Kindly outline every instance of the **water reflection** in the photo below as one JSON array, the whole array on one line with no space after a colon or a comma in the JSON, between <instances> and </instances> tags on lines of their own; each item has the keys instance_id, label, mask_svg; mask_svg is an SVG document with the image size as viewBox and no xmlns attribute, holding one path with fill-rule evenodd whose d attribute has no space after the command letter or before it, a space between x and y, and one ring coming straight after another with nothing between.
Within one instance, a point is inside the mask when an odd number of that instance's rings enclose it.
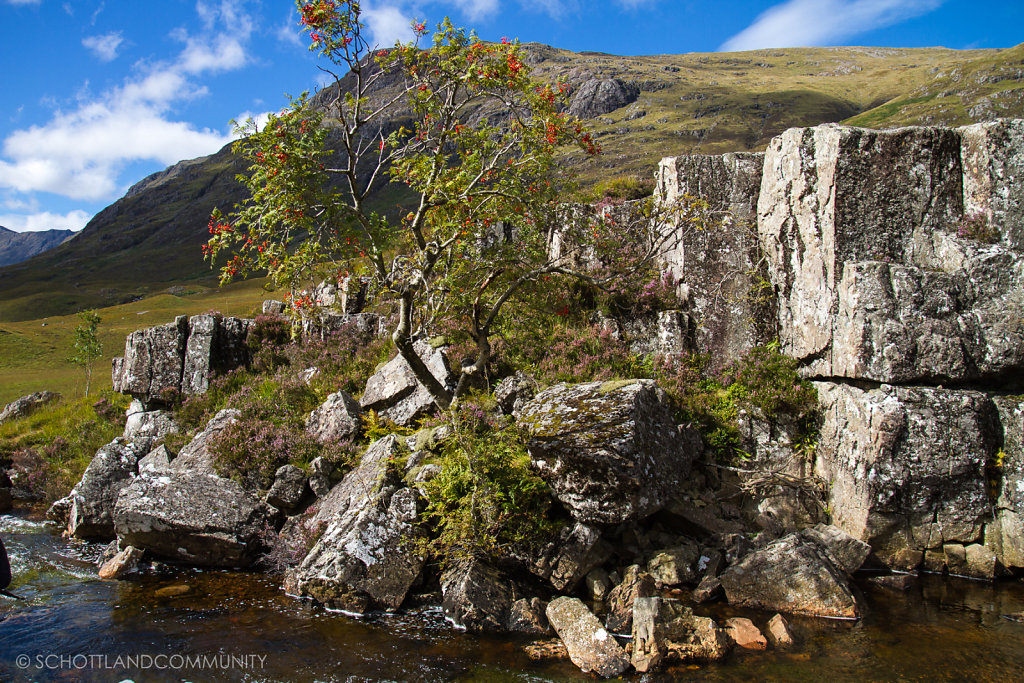
<instances>
[{"instance_id":1,"label":"water reflection","mask_svg":"<svg viewBox=\"0 0 1024 683\"><path fill-rule=\"evenodd\" d=\"M193 680L262 681L535 681L590 680L567 662L537 664L522 654L523 641L507 637L485 637L452 631L436 607L352 620L282 594L274 578L248 573L175 569L118 582L98 581L94 563L102 548L94 544L68 542L37 519L2 516L0 527L12 559L13 591L27 599L0 603L0 679L18 681L170 681ZM1024 624L1002 619L1001 614L1024 611L1024 591L1019 584L989 584L924 576L909 593L901 593L860 582L869 611L860 623L791 618L798 645L793 651L733 655L723 664L681 667L643 680L780 681L956 680L1017 681L1024 670ZM94 656L90 662L111 668L77 668L83 659L37 668L47 655ZM167 665L202 655L215 668L167 669ZM711 611L720 618L736 613L725 605ZM138 667L142 656L166 668ZM29 668L19 668L17 656L28 656ZM761 626L773 615L761 614ZM215 660L221 654L235 660Z\"/></svg>"}]
</instances>

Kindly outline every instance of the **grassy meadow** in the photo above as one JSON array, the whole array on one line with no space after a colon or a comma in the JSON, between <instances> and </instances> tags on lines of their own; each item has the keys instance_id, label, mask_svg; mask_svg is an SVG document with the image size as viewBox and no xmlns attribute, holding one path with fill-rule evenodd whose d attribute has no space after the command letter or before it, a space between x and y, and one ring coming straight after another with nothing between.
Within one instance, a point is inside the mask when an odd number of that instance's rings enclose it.
<instances>
[{"instance_id":1,"label":"grassy meadow","mask_svg":"<svg viewBox=\"0 0 1024 683\"><path fill-rule=\"evenodd\" d=\"M84 395L85 370L66 361L71 354L73 331L81 323L77 315L63 315L16 322L0 322L0 406L23 395L43 390L59 391L69 402ZM123 354L125 338L134 330L170 322L179 314L193 315L216 309L225 315L250 316L257 311L262 300L273 297L262 290L263 280L249 280L220 288L195 285L192 289L171 288L179 294L165 292L130 303L98 309L101 321L98 329L104 355L93 365L93 393L111 386L110 368L112 359Z\"/></svg>"}]
</instances>

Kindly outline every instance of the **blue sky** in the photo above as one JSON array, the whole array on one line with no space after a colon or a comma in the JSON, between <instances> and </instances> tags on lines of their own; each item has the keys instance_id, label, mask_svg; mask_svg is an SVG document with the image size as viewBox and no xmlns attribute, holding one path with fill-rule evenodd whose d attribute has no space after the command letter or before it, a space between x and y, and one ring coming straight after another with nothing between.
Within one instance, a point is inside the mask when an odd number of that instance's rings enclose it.
<instances>
[{"instance_id":1,"label":"blue sky","mask_svg":"<svg viewBox=\"0 0 1024 683\"><path fill-rule=\"evenodd\" d=\"M298 27L294 3L281 0L0 0L0 45L3 79L0 89L0 225L16 230L82 227L97 212L121 196L136 181L179 160L213 153L232 138L230 120L281 108L285 94L316 88L320 77ZM382 45L407 37L409 20L416 17L433 23L446 14L491 41L505 36L572 49L636 55L821 45L943 46L957 49L1010 47L1024 40L1024 1L1011 0L741 0L733 2L693 2L685 0L454 0L370 0L362 3L369 27Z\"/></svg>"}]
</instances>

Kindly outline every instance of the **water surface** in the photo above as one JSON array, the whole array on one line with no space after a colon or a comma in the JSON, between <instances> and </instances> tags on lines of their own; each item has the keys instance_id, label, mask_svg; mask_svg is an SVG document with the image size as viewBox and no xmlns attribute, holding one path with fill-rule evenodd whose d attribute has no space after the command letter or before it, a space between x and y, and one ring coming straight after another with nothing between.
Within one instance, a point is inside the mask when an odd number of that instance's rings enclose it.
<instances>
[{"instance_id":1,"label":"water surface","mask_svg":"<svg viewBox=\"0 0 1024 683\"><path fill-rule=\"evenodd\" d=\"M0 515L0 531L11 557L15 579L11 589L25 600L0 602L0 680L25 681L547 681L592 680L567 662L535 663L522 653L523 640L506 636L480 636L452 630L436 607L355 619L283 595L275 578L253 573L169 568L157 574L138 575L124 581L100 581L94 564L103 546L65 540L53 528L34 516ZM723 663L682 667L636 680L765 681L1024 681L1024 625L1001 616L1024 611L1024 586L1017 582L992 585L964 580L924 577L910 593L898 593L860 582L867 608L866 618L856 623L791 618L798 645L789 652L733 654ZM741 613L719 605L712 613L720 617ZM771 614L752 614L762 627Z\"/></svg>"}]
</instances>

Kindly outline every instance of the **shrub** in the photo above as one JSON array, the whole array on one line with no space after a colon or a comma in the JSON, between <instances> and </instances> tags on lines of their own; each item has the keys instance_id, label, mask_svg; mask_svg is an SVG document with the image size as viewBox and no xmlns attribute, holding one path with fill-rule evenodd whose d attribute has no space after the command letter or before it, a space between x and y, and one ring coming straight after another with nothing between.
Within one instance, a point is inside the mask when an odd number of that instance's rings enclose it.
<instances>
[{"instance_id":1,"label":"shrub","mask_svg":"<svg viewBox=\"0 0 1024 683\"><path fill-rule=\"evenodd\" d=\"M549 515L551 499L548 487L530 467L524 437L511 425L497 420L471 399L445 415L443 421L453 429L453 437L444 443L439 461L440 472L425 485L429 502L424 521L434 531L426 549L431 556L446 564L473 556L499 558L538 546L550 538L555 526Z\"/></svg>"},{"instance_id":2,"label":"shrub","mask_svg":"<svg viewBox=\"0 0 1024 683\"><path fill-rule=\"evenodd\" d=\"M737 360L732 362L723 370L721 382L726 386L737 403L743 403L759 407L768 418L783 411L798 416L814 410L817 402L816 392L810 384L798 377L796 360L781 353L777 343L753 348Z\"/></svg>"},{"instance_id":3,"label":"shrub","mask_svg":"<svg viewBox=\"0 0 1024 683\"><path fill-rule=\"evenodd\" d=\"M654 364L658 382L673 399L677 407L677 418L699 429L709 449L724 461L741 454L737 417L740 408L751 407L759 409L768 421L784 413L797 422L803 433L797 439L808 444L818 397L812 385L799 377L795 360L782 354L776 343L756 347L728 365L718 374L710 372L710 358L698 355L682 355L656 358Z\"/></svg>"},{"instance_id":4,"label":"shrub","mask_svg":"<svg viewBox=\"0 0 1024 683\"><path fill-rule=\"evenodd\" d=\"M36 448L29 447L16 450L10 457L10 465L8 473L14 486L22 490L32 497L41 499L46 497L47 481L51 479L51 466L45 457Z\"/></svg>"},{"instance_id":5,"label":"shrub","mask_svg":"<svg viewBox=\"0 0 1024 683\"><path fill-rule=\"evenodd\" d=\"M650 369L643 359L631 354L627 344L616 336L607 328L597 325L574 326L570 325L557 325L547 330L536 330L531 334L521 336L507 353L510 364L534 375L541 383L601 381L618 378L650 377Z\"/></svg>"},{"instance_id":6,"label":"shrub","mask_svg":"<svg viewBox=\"0 0 1024 683\"><path fill-rule=\"evenodd\" d=\"M220 474L229 477L250 488L268 489L273 483L275 473L280 466L290 464L306 469L312 460L321 455L341 466L347 466L355 459L356 447L352 442L345 442L322 445L300 427L282 425L265 419L248 417L241 419L226 428L212 440L210 447L215 459L215 465Z\"/></svg>"},{"instance_id":7,"label":"shrub","mask_svg":"<svg viewBox=\"0 0 1024 683\"><path fill-rule=\"evenodd\" d=\"M389 360L395 353L390 339L363 332L353 324L347 324L323 340L307 340L289 346L285 351L290 365L296 372L313 367L318 368L319 374L312 382L324 396L342 389L354 396L361 394L366 382L380 363Z\"/></svg>"},{"instance_id":8,"label":"shrub","mask_svg":"<svg viewBox=\"0 0 1024 683\"><path fill-rule=\"evenodd\" d=\"M985 213L981 212L976 212L965 215L957 225L957 235L962 238L974 240L989 244L997 243L1000 239L1000 235L998 229L992 225Z\"/></svg>"},{"instance_id":9,"label":"shrub","mask_svg":"<svg viewBox=\"0 0 1024 683\"><path fill-rule=\"evenodd\" d=\"M251 368L258 372L269 372L280 366L288 364L288 359L282 348L291 341L291 323L282 317L271 315L258 315L249 329L247 340L247 345L252 357Z\"/></svg>"},{"instance_id":10,"label":"shrub","mask_svg":"<svg viewBox=\"0 0 1024 683\"><path fill-rule=\"evenodd\" d=\"M618 176L599 183L590 191L582 193L578 197L580 201L591 203L598 202L608 204L613 204L641 199L652 196L655 188L654 177Z\"/></svg>"},{"instance_id":11,"label":"shrub","mask_svg":"<svg viewBox=\"0 0 1024 683\"><path fill-rule=\"evenodd\" d=\"M128 397L105 390L98 401L83 398L75 401L62 401L45 406L25 417L0 426L0 457L11 463L12 479L20 478L16 485L50 501L65 495L79 479L98 449L123 433L124 413L128 404Z\"/></svg>"}]
</instances>

